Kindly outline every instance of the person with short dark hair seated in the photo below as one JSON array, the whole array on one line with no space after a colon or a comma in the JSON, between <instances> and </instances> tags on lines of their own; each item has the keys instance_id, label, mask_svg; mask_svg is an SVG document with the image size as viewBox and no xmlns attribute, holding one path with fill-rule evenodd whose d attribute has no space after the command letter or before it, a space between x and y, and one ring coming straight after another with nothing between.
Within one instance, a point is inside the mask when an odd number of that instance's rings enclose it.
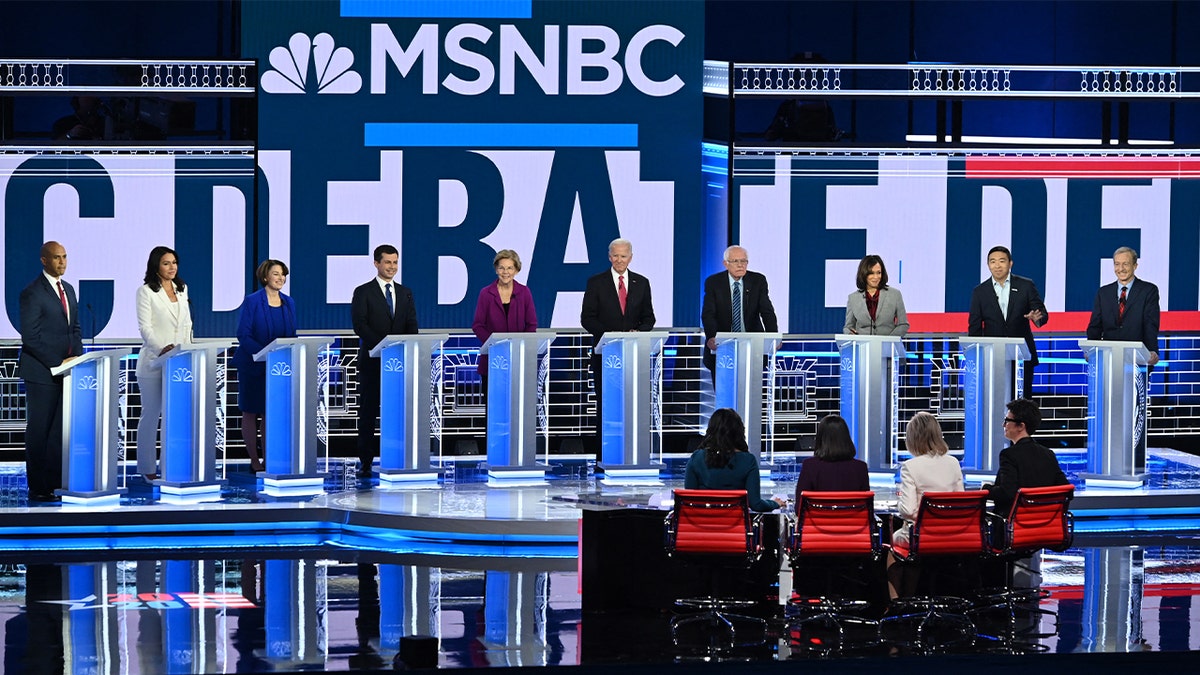
<instances>
[{"instance_id":1,"label":"person with short dark hair seated","mask_svg":"<svg viewBox=\"0 0 1200 675\"><path fill-rule=\"evenodd\" d=\"M869 474L866 463L855 458L856 448L850 435L847 423L840 415L831 414L823 417L816 429L814 443L814 456L803 461L796 488L797 503L803 491L870 491Z\"/></svg>"},{"instance_id":2,"label":"person with short dark hair seated","mask_svg":"<svg viewBox=\"0 0 1200 675\"><path fill-rule=\"evenodd\" d=\"M715 411L710 420L705 437L686 465L684 489L746 490L751 510L762 512L771 511L783 505L784 501L777 499L762 499L761 494L761 483L757 458L748 451L744 424L737 412L730 408L722 408Z\"/></svg>"},{"instance_id":3,"label":"person with short dark hair seated","mask_svg":"<svg viewBox=\"0 0 1200 675\"><path fill-rule=\"evenodd\" d=\"M1023 398L1007 403L1008 413L1003 423L1005 435L1013 444L999 453L999 469L994 483L981 486L989 491L989 498L996 503L996 513L1004 517L1008 516L1018 489L1025 487L1043 487L1067 484L1067 479L1052 451L1033 440L1032 436L1039 428L1042 417L1039 405L1031 400Z\"/></svg>"}]
</instances>

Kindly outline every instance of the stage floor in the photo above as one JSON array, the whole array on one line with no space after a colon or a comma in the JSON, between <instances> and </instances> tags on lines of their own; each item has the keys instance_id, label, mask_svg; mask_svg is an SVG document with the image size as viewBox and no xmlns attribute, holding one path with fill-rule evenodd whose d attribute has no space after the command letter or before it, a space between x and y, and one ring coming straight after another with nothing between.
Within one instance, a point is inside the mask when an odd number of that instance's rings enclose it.
<instances>
[{"instance_id":1,"label":"stage floor","mask_svg":"<svg viewBox=\"0 0 1200 675\"><path fill-rule=\"evenodd\" d=\"M1152 450L1150 484L1138 490L1080 489L1076 499L1077 535L1074 549L1045 556L1042 572L1049 596L1040 606L1059 612L1057 626L1050 618L1035 622L1039 638L1017 641L964 641L932 649L901 640L859 646L818 643L775 625L760 645L714 655L704 643L673 644L666 614L656 612L583 613L577 560L582 509L664 508L681 482L679 460L662 481L610 483L588 474L591 465L576 458L553 462L554 475L543 484L495 487L475 461L459 461L443 484L390 490L355 479L352 464L332 459L323 496L267 499L244 467L233 467L218 501L194 504L166 504L155 490L133 478L120 504L102 508L27 504L19 466L0 467L0 603L6 671L133 673L388 669L408 644L402 636L435 635L437 665L453 668L558 665L598 666L672 663L707 657L763 662L844 656L881 656L949 652L960 654L1035 653L1069 654L1178 653L1200 648L1200 459L1170 450ZM787 457L777 462L763 494L792 495L798 462ZM1082 453L1064 452L1059 457L1074 479L1082 468ZM895 502L894 485L876 485L880 508ZM1060 661L1034 659L1019 667L1060 668ZM777 619L784 613L777 603L755 610Z\"/></svg>"}]
</instances>

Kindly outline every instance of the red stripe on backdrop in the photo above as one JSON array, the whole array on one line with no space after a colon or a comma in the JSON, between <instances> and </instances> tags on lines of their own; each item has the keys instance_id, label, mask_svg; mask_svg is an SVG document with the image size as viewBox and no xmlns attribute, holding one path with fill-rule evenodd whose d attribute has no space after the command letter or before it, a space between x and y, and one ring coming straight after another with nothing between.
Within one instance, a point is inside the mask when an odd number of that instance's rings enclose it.
<instances>
[{"instance_id":1,"label":"red stripe on backdrop","mask_svg":"<svg viewBox=\"0 0 1200 675\"><path fill-rule=\"evenodd\" d=\"M1064 178L1108 177L1125 178L1200 178L1200 158L1182 157L969 157L965 161L965 170L967 177L976 178L993 177Z\"/></svg>"},{"instance_id":2,"label":"red stripe on backdrop","mask_svg":"<svg viewBox=\"0 0 1200 675\"><path fill-rule=\"evenodd\" d=\"M968 324L968 313L909 313L910 332L933 333L966 333ZM1084 332L1090 319L1090 312L1051 312L1050 321L1042 328L1035 328L1035 334L1039 332ZM1170 311L1161 313L1160 326L1161 331L1200 331L1200 311Z\"/></svg>"}]
</instances>

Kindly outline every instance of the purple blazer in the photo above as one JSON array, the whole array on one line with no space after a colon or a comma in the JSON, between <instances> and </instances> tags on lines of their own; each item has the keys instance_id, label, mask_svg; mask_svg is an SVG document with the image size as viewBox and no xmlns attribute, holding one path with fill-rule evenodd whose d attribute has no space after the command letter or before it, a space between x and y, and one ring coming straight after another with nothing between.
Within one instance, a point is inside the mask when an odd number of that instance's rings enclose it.
<instances>
[{"instance_id":1,"label":"purple blazer","mask_svg":"<svg viewBox=\"0 0 1200 675\"><path fill-rule=\"evenodd\" d=\"M511 300L508 314L505 314L498 290L498 281L485 286L479 294L472 327L474 333L481 343L486 341L495 332L534 332L537 328L537 317L531 293L527 287L514 280ZM482 376L487 372L487 356L481 355L479 359L478 371Z\"/></svg>"},{"instance_id":2,"label":"purple blazer","mask_svg":"<svg viewBox=\"0 0 1200 675\"><path fill-rule=\"evenodd\" d=\"M798 503L801 493L807 490L816 491L870 491L868 466L863 461L853 458L840 461L828 461L815 457L810 457L803 462L797 484L796 499Z\"/></svg>"}]
</instances>

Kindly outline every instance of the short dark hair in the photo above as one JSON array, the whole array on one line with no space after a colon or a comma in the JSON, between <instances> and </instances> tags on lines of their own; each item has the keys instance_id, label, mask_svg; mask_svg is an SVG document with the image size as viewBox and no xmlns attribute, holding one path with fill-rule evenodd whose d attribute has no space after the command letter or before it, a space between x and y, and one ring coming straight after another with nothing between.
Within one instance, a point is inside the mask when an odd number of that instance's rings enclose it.
<instances>
[{"instance_id":1,"label":"short dark hair","mask_svg":"<svg viewBox=\"0 0 1200 675\"><path fill-rule=\"evenodd\" d=\"M879 286L880 289L886 288L888 281L888 275L885 264L880 256L872 254L866 256L860 261L857 272L856 280L856 284L859 290L865 291L867 287L867 277L874 265L879 264L881 268L881 278Z\"/></svg>"},{"instance_id":2,"label":"short dark hair","mask_svg":"<svg viewBox=\"0 0 1200 675\"><path fill-rule=\"evenodd\" d=\"M825 461L843 461L855 457L856 449L849 432L848 425L840 415L830 414L821 419L816 429L814 441L814 456Z\"/></svg>"},{"instance_id":3,"label":"short dark hair","mask_svg":"<svg viewBox=\"0 0 1200 675\"><path fill-rule=\"evenodd\" d=\"M727 466L731 461L735 452L748 450L745 434L745 426L737 412L731 408L722 408L715 411L710 419L706 433L699 447L705 449L705 465L712 468L719 468Z\"/></svg>"},{"instance_id":4,"label":"short dark hair","mask_svg":"<svg viewBox=\"0 0 1200 675\"><path fill-rule=\"evenodd\" d=\"M266 277L273 266L280 266L282 272L285 277L289 275L289 268L284 262L274 259L266 259L260 263L256 269L256 278L260 285L266 287Z\"/></svg>"},{"instance_id":5,"label":"short dark hair","mask_svg":"<svg viewBox=\"0 0 1200 675\"><path fill-rule=\"evenodd\" d=\"M991 254L999 252L1004 253L1008 260L1011 261L1013 260L1012 255L1010 251L1007 247L1001 245L997 245L992 247L988 252L987 257L990 258Z\"/></svg>"},{"instance_id":6,"label":"short dark hair","mask_svg":"<svg viewBox=\"0 0 1200 675\"><path fill-rule=\"evenodd\" d=\"M375 262L381 262L383 255L391 255L393 254L398 255L399 252L397 248L389 244L381 244L375 248L373 254Z\"/></svg>"},{"instance_id":7,"label":"short dark hair","mask_svg":"<svg viewBox=\"0 0 1200 675\"><path fill-rule=\"evenodd\" d=\"M148 258L147 267L144 279L144 283L157 293L162 287L161 279L158 274L158 268L164 255L171 254L176 258L176 262L179 263L179 255L172 249L165 246L157 246L152 249ZM182 291L187 287L181 276L177 274L174 281L176 291Z\"/></svg>"},{"instance_id":8,"label":"short dark hair","mask_svg":"<svg viewBox=\"0 0 1200 675\"><path fill-rule=\"evenodd\" d=\"M1027 433L1031 435L1038 431L1042 417L1039 404L1029 399L1022 398L1007 403L1006 406L1012 418L1023 425Z\"/></svg>"}]
</instances>

